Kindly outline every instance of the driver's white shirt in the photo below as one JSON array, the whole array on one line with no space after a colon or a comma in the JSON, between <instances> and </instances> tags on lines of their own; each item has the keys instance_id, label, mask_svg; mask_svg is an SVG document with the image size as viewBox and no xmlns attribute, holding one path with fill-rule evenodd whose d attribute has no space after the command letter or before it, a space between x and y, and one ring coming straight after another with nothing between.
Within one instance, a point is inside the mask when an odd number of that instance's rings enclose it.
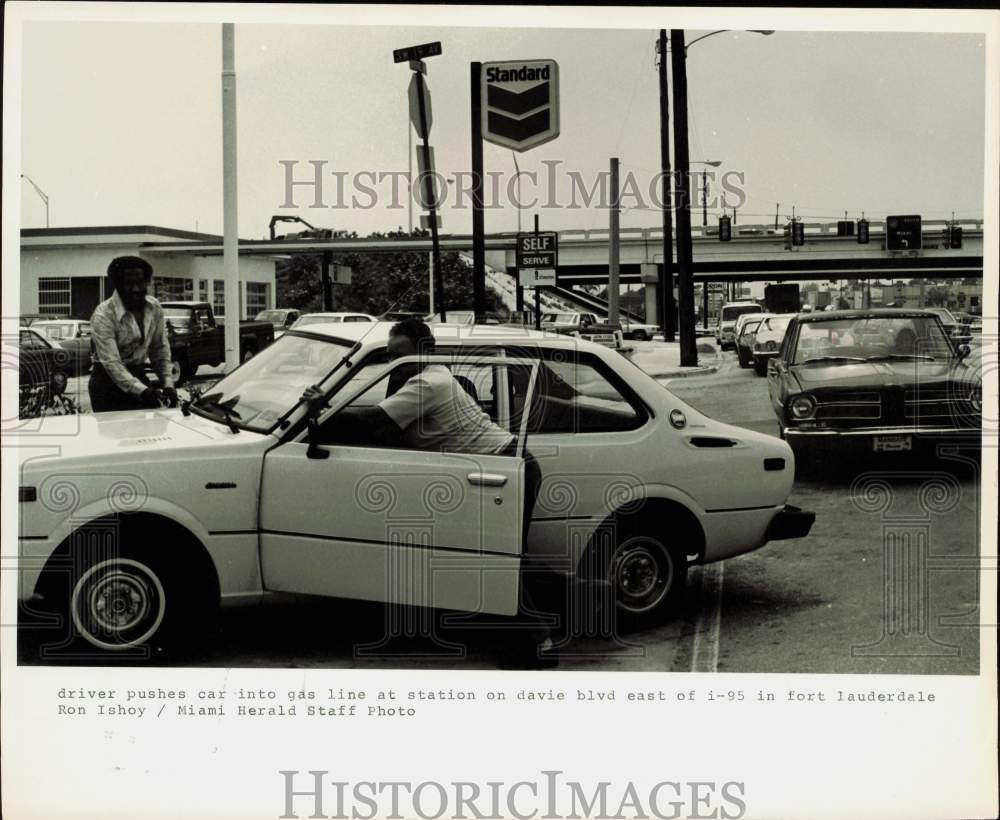
<instances>
[{"instance_id":1,"label":"driver's white shirt","mask_svg":"<svg viewBox=\"0 0 1000 820\"><path fill-rule=\"evenodd\" d=\"M405 382L401 388L378 405L403 431L407 445L416 449L452 452L494 454L504 451L514 439L513 435L494 423L475 400L460 385L445 365L431 364Z\"/></svg>"}]
</instances>

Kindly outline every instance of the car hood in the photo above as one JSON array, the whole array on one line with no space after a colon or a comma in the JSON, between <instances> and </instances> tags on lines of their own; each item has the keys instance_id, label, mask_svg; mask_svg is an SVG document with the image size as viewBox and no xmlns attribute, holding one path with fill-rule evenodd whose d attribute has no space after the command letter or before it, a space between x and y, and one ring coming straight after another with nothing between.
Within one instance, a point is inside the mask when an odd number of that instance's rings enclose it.
<instances>
[{"instance_id":1,"label":"car hood","mask_svg":"<svg viewBox=\"0 0 1000 820\"><path fill-rule=\"evenodd\" d=\"M186 450L205 456L211 451L216 452L268 438L262 434L244 430L234 434L223 424L192 414L186 417L178 410L132 411L45 417L23 421L19 431L9 437L16 443L21 462L78 459L93 462L133 462Z\"/></svg>"},{"instance_id":2,"label":"car hood","mask_svg":"<svg viewBox=\"0 0 1000 820\"><path fill-rule=\"evenodd\" d=\"M939 362L908 361L793 365L788 369L802 391L825 387L854 387L877 388L892 386L908 386L918 384L925 387L937 384L945 384L957 381L968 383L978 381L971 368L962 362L950 360Z\"/></svg>"}]
</instances>

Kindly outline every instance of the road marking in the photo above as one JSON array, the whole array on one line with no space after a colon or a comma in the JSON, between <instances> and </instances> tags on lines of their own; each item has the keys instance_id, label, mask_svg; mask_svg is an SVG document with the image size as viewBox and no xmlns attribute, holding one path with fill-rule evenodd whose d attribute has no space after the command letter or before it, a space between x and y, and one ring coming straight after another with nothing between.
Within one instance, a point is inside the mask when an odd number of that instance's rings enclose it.
<instances>
[{"instance_id":1,"label":"road marking","mask_svg":"<svg viewBox=\"0 0 1000 820\"><path fill-rule=\"evenodd\" d=\"M724 570L722 561L702 566L702 600L708 604L700 608L695 626L692 654L691 672L716 672L718 667L721 620L721 610Z\"/></svg>"}]
</instances>

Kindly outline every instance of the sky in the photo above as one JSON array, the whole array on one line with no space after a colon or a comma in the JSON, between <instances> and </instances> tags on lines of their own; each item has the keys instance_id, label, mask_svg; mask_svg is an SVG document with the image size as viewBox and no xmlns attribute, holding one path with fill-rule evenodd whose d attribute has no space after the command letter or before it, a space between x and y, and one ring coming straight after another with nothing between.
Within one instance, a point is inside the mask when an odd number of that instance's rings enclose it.
<instances>
[{"instance_id":1,"label":"sky","mask_svg":"<svg viewBox=\"0 0 1000 820\"><path fill-rule=\"evenodd\" d=\"M520 212L526 226L538 212L542 229L607 228L608 211L597 207L543 207L553 196L568 206L573 171L590 187L615 156L635 178L644 198L625 197L622 227L657 227L662 219L645 193L659 168L660 124L654 30L419 28L236 24L239 226L243 238L263 238L272 214L299 215L316 226L370 233L408 225L404 191L394 209L390 180L378 186L375 207L314 207L311 193L295 188L295 208L285 208L285 161L296 161L296 179L312 179L311 161L324 161L324 206L338 202L334 171L346 172L345 198L350 201L357 172L405 172L407 165L409 67L392 63L392 49L440 39L444 54L427 60L433 115L430 138L439 172L448 177L471 169L469 63L475 61L551 58L559 63L561 136L516 157L522 172L538 172L538 185L522 176L525 200L537 195L542 204ZM691 159L723 161L717 173L742 173L746 198L737 214L739 224L774 222L775 209L816 221L916 212L929 219L982 217L984 202L984 38L977 34L777 32L770 36L730 31L695 44L688 53ZM222 233L221 29L215 24L28 22L23 41L21 169L49 195L52 227L140 224ZM452 194L442 212L444 233L470 233L472 212ZM22 227L44 227L45 207L30 185L21 182ZM503 173L502 185L513 179L514 160L509 150L487 144L485 170ZM487 232L516 230L519 209L509 203L486 213ZM547 167L557 167L555 192L545 184ZM688 42L706 32L687 31Z\"/></svg>"}]
</instances>

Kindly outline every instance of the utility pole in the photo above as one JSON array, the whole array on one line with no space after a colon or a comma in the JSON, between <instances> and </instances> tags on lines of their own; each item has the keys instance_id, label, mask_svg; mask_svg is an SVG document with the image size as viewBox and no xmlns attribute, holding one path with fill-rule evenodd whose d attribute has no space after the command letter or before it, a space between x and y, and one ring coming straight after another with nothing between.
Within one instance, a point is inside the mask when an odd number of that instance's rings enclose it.
<instances>
[{"instance_id":1,"label":"utility pole","mask_svg":"<svg viewBox=\"0 0 1000 820\"><path fill-rule=\"evenodd\" d=\"M484 209L484 165L482 127L482 99L481 78L482 64L478 62L471 62L470 67L471 118L472 194L473 266L473 310L476 317L482 316L485 312L485 240Z\"/></svg>"},{"instance_id":2,"label":"utility pole","mask_svg":"<svg viewBox=\"0 0 1000 820\"><path fill-rule=\"evenodd\" d=\"M541 295L540 288L536 282L534 289L534 311L535 313L534 322L536 330L541 330ZM536 212L534 215L534 233L537 238L539 232L539 216Z\"/></svg>"},{"instance_id":3,"label":"utility pole","mask_svg":"<svg viewBox=\"0 0 1000 820\"><path fill-rule=\"evenodd\" d=\"M619 274L620 252L620 217L619 160L616 156L610 159L610 183L611 193L609 235L609 273L608 296L608 322L613 324L620 321L619 300L620 279Z\"/></svg>"},{"instance_id":4,"label":"utility pole","mask_svg":"<svg viewBox=\"0 0 1000 820\"><path fill-rule=\"evenodd\" d=\"M234 23L222 23L222 71L221 76L222 98L223 170L223 254L225 323L224 332L225 367L228 373L240 365L239 331L240 327L239 262L237 204L237 121Z\"/></svg>"},{"instance_id":5,"label":"utility pole","mask_svg":"<svg viewBox=\"0 0 1000 820\"><path fill-rule=\"evenodd\" d=\"M707 227L708 223L707 220L707 208L708 188L707 171L702 171L703 179L702 197L703 213L703 227Z\"/></svg>"},{"instance_id":6,"label":"utility pole","mask_svg":"<svg viewBox=\"0 0 1000 820\"><path fill-rule=\"evenodd\" d=\"M662 225L663 239L663 261L659 278L661 324L666 342L675 342L675 328L676 308L673 289L673 246L671 168L669 148L669 89L667 75L667 31L661 28L658 44L659 58L660 121L661 174Z\"/></svg>"},{"instance_id":7,"label":"utility pole","mask_svg":"<svg viewBox=\"0 0 1000 820\"><path fill-rule=\"evenodd\" d=\"M674 94L674 142L677 173L677 182L675 194L678 234L678 283L680 362L683 367L698 366L695 331L693 292L690 186L687 91L685 40L683 30L675 29L671 31L671 51Z\"/></svg>"}]
</instances>

